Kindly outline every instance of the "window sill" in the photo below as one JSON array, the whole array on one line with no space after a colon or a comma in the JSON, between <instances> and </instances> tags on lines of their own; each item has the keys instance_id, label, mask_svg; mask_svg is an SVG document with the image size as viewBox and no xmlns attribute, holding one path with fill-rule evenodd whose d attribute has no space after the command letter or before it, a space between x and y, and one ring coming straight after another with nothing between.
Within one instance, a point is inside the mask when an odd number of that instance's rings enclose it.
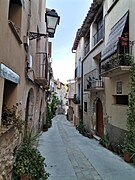
<instances>
[{"instance_id":1,"label":"window sill","mask_svg":"<svg viewBox=\"0 0 135 180\"><path fill-rule=\"evenodd\" d=\"M14 24L10 19L8 22L8 23L14 35L19 43L20 44L22 44L22 41L18 32L17 31L17 30Z\"/></svg>"},{"instance_id":2,"label":"window sill","mask_svg":"<svg viewBox=\"0 0 135 180\"><path fill-rule=\"evenodd\" d=\"M120 104L112 104L112 106L115 106L126 107L128 108L129 106L128 105Z\"/></svg>"},{"instance_id":3,"label":"window sill","mask_svg":"<svg viewBox=\"0 0 135 180\"><path fill-rule=\"evenodd\" d=\"M104 38L100 39L92 48L91 51L92 51L96 48L101 44L104 42Z\"/></svg>"}]
</instances>

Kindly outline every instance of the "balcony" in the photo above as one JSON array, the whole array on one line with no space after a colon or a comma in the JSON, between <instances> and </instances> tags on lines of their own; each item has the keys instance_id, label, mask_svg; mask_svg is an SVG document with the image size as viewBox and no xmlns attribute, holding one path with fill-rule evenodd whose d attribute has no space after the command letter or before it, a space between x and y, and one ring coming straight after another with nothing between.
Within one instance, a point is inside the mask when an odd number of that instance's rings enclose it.
<instances>
[{"instance_id":1,"label":"balcony","mask_svg":"<svg viewBox=\"0 0 135 180\"><path fill-rule=\"evenodd\" d=\"M129 61L130 55L128 54L117 54L117 53L113 55L107 59L101 62L101 76L108 77L112 77L125 74L129 72L130 67L130 63Z\"/></svg>"},{"instance_id":2,"label":"balcony","mask_svg":"<svg viewBox=\"0 0 135 180\"><path fill-rule=\"evenodd\" d=\"M101 77L100 79L99 73L99 69L97 68L94 69L88 73L84 76L84 90L86 91L90 90L91 91L99 91L104 89L103 85L103 81Z\"/></svg>"},{"instance_id":3,"label":"balcony","mask_svg":"<svg viewBox=\"0 0 135 180\"><path fill-rule=\"evenodd\" d=\"M76 95L78 94L74 94L74 97L72 101L75 103L73 104L80 104L80 98Z\"/></svg>"},{"instance_id":4,"label":"balcony","mask_svg":"<svg viewBox=\"0 0 135 180\"><path fill-rule=\"evenodd\" d=\"M75 80L77 77L77 68L76 66L75 73Z\"/></svg>"},{"instance_id":5,"label":"balcony","mask_svg":"<svg viewBox=\"0 0 135 180\"><path fill-rule=\"evenodd\" d=\"M44 52L38 52L40 53L36 53L35 58L35 69L34 74L35 78L34 76L34 81L41 86L45 86L47 85L47 81L48 67L47 54Z\"/></svg>"},{"instance_id":6,"label":"balcony","mask_svg":"<svg viewBox=\"0 0 135 180\"><path fill-rule=\"evenodd\" d=\"M101 28L97 31L93 37L93 43L94 47L102 38L103 40L104 34L104 30L102 25Z\"/></svg>"},{"instance_id":7,"label":"balcony","mask_svg":"<svg viewBox=\"0 0 135 180\"><path fill-rule=\"evenodd\" d=\"M78 66L77 68L76 66L75 73L75 78L78 82L81 78L81 73L80 66Z\"/></svg>"}]
</instances>

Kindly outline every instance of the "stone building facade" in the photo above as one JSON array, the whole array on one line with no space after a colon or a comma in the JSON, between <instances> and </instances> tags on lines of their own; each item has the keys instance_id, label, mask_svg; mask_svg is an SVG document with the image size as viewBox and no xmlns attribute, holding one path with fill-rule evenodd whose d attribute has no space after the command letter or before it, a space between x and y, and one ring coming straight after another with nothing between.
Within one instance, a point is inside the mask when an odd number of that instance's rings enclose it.
<instances>
[{"instance_id":1,"label":"stone building facade","mask_svg":"<svg viewBox=\"0 0 135 180\"><path fill-rule=\"evenodd\" d=\"M0 20L1 24L0 29L0 93L0 179L10 180L12 172L12 164L14 157L16 149L20 142L22 137L19 135L17 130L12 126L4 127L2 118L3 108L5 106L10 109L14 106L17 106L17 111L21 111L21 116L24 122L25 129L33 129L33 133L37 133L41 131L43 124L45 120L46 108L46 93L49 88L49 81L51 77L52 70L50 60L51 58L50 43L48 43L48 38L46 28L45 16L46 10L46 0L41 0L37 2L37 0L0 0ZM46 37L40 37L39 34L41 34Z\"/></svg>"},{"instance_id":2,"label":"stone building facade","mask_svg":"<svg viewBox=\"0 0 135 180\"><path fill-rule=\"evenodd\" d=\"M128 103L128 96L130 84L129 83L129 73L130 67L125 55L127 54L130 55L135 56L135 48L134 43L135 35L134 31L135 27L134 20L133 19L135 15L135 5L133 0L130 1L126 0L107 0L101 1L97 0L93 0L93 1L80 29L76 35L73 46L72 50L75 50L76 55L82 52L83 55L82 60L82 74L81 79L82 99L83 99L81 104L83 111L83 120L85 124L88 131L91 131L95 134L101 137L106 136L112 144L119 145L123 143L123 140L126 130Z\"/></svg>"}]
</instances>

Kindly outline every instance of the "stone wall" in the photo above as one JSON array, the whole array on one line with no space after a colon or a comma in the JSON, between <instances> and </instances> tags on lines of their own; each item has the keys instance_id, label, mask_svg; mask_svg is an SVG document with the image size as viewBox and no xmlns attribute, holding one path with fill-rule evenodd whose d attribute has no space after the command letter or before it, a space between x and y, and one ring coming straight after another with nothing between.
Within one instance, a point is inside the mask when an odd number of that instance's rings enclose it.
<instances>
[{"instance_id":1,"label":"stone wall","mask_svg":"<svg viewBox=\"0 0 135 180\"><path fill-rule=\"evenodd\" d=\"M106 133L108 136L110 142L117 145L119 144L123 144L124 139L126 131L117 127L112 125L113 124L108 123L106 127Z\"/></svg>"},{"instance_id":2,"label":"stone wall","mask_svg":"<svg viewBox=\"0 0 135 180\"><path fill-rule=\"evenodd\" d=\"M12 126L6 129L0 129L0 180L11 180L12 172L13 162L16 148L19 144L19 135L16 129Z\"/></svg>"}]
</instances>

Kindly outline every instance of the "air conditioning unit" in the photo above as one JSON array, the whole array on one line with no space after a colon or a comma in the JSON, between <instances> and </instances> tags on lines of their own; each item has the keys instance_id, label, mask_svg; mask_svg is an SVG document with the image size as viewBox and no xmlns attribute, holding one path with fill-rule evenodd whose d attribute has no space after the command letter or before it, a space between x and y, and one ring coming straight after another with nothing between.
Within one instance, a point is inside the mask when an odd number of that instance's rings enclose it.
<instances>
[{"instance_id":1,"label":"air conditioning unit","mask_svg":"<svg viewBox=\"0 0 135 180\"><path fill-rule=\"evenodd\" d=\"M24 44L25 50L27 50L29 46L29 37L28 36L24 36L23 38L23 42Z\"/></svg>"},{"instance_id":2,"label":"air conditioning unit","mask_svg":"<svg viewBox=\"0 0 135 180\"><path fill-rule=\"evenodd\" d=\"M28 69L31 69L32 67L32 62L33 60L32 55L29 55L28 63L27 67L28 65Z\"/></svg>"}]
</instances>

